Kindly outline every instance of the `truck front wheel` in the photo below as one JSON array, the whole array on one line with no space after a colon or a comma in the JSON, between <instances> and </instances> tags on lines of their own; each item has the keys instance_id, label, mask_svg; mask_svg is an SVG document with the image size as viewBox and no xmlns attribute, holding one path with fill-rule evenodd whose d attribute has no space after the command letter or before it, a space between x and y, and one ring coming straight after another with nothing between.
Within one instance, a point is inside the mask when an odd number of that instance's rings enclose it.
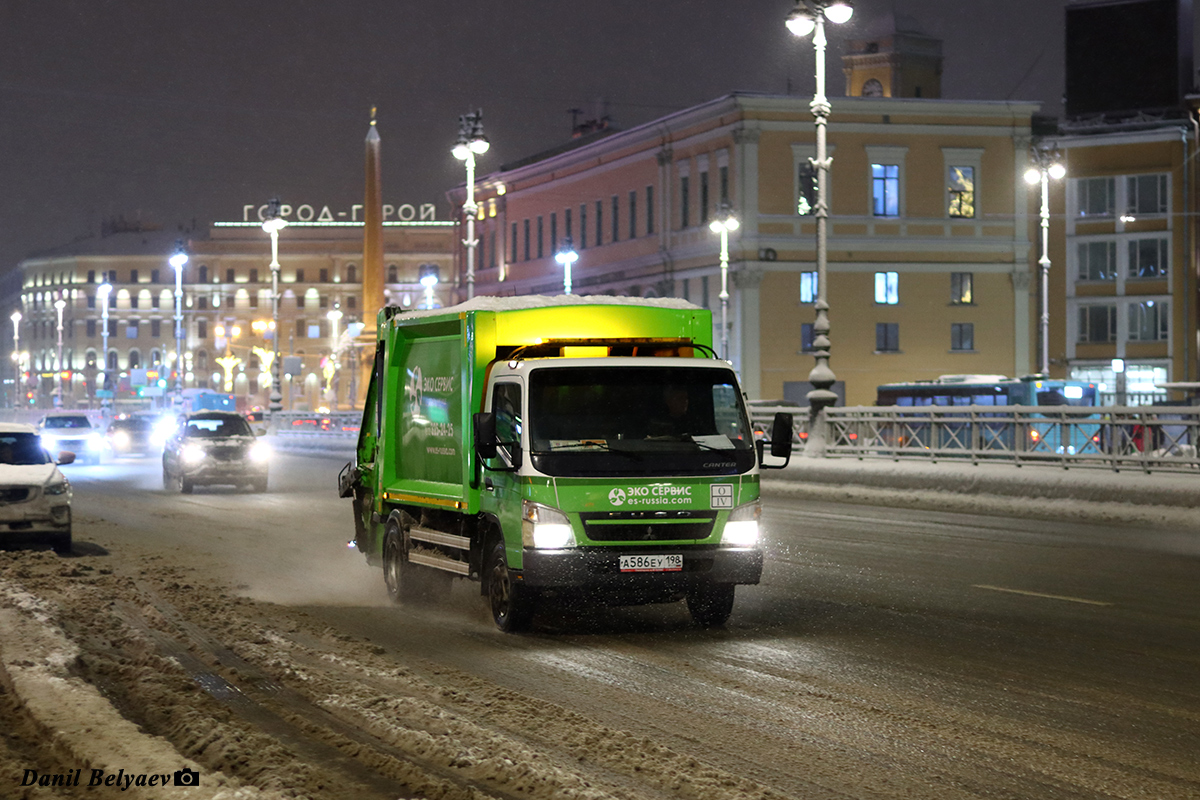
<instances>
[{"instance_id":1,"label":"truck front wheel","mask_svg":"<svg viewBox=\"0 0 1200 800\"><path fill-rule=\"evenodd\" d=\"M390 598L395 603L401 603L406 593L410 569L403 552L403 536L398 522L394 517L388 519L386 526L382 553L385 584Z\"/></svg>"},{"instance_id":2,"label":"truck front wheel","mask_svg":"<svg viewBox=\"0 0 1200 800\"><path fill-rule=\"evenodd\" d=\"M503 632L515 632L526 630L531 622L535 606L535 599L528 588L516 582L508 568L504 542L500 539L489 553L488 564L485 570L488 580L488 598L493 619L497 627Z\"/></svg>"},{"instance_id":3,"label":"truck front wheel","mask_svg":"<svg viewBox=\"0 0 1200 800\"><path fill-rule=\"evenodd\" d=\"M686 598L687 607L695 623L704 628L723 626L731 614L734 602L735 584L713 583L705 583L688 590Z\"/></svg>"}]
</instances>

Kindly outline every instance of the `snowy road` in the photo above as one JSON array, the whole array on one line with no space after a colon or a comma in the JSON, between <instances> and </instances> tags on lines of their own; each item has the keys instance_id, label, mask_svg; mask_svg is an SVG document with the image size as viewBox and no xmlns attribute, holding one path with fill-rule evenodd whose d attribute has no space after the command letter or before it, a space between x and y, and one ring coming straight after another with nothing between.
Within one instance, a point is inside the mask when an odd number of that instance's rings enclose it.
<instances>
[{"instance_id":1,"label":"snowy road","mask_svg":"<svg viewBox=\"0 0 1200 800\"><path fill-rule=\"evenodd\" d=\"M544 613L527 637L495 632L473 584L459 583L443 603L400 608L387 605L380 574L347 549L349 505L334 496L335 460L283 457L268 496L210 491L187 496L164 493L153 461L74 470L78 546L72 559L27 552L0 553L0 608L34 606L83 653L67 671L103 691L119 712L196 764L208 786L249 796L377 797L876 798L886 797L1163 798L1200 796L1200 581L1200 534L827 504L778 496L766 502L768 556L763 585L740 589L733 617L724 630L694 629L682 605ZM62 789L20 788L23 769L76 770L81 748L45 748L35 709L21 708L10 691L0 695L0 714L15 721L0 751L0 796L66 796ZM7 670L19 679L37 658L2 653ZM75 790L80 797L106 797L102 788Z\"/></svg>"}]
</instances>

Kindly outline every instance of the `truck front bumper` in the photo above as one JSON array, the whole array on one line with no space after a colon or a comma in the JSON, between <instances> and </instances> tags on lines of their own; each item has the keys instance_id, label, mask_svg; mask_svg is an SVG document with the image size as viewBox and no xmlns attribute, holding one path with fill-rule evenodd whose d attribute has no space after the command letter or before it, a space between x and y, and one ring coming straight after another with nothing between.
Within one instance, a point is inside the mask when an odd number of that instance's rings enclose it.
<instances>
[{"instance_id":1,"label":"truck front bumper","mask_svg":"<svg viewBox=\"0 0 1200 800\"><path fill-rule=\"evenodd\" d=\"M633 592L684 591L690 587L705 583L758 584L762 572L763 554L761 549L714 546L706 547L666 547L649 548L575 548L559 550L539 550L528 548L523 552L523 569L514 573L517 580L531 588L544 589L608 589ZM657 572L621 572L620 555L678 554L683 554L682 570Z\"/></svg>"}]
</instances>

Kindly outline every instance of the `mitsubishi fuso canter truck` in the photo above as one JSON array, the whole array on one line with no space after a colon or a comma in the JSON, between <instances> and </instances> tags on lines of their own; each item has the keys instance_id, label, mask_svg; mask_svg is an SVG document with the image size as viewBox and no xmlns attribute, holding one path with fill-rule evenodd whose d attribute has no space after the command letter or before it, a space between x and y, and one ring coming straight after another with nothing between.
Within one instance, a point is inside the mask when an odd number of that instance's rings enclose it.
<instances>
[{"instance_id":1,"label":"mitsubishi fuso canter truck","mask_svg":"<svg viewBox=\"0 0 1200 800\"><path fill-rule=\"evenodd\" d=\"M446 591L453 575L478 581L499 629L512 632L528 626L538 604L562 602L617 605L684 600L697 625L722 625L732 612L736 585L758 583L764 559L759 542L759 469L765 453L754 437L734 369L712 351L712 314L683 300L529 296L504 298L482 297L449 308L405 312L390 306L379 313L377 344L356 453L339 475L339 493L354 500L355 545L372 564L382 565L387 592L399 603L419 592ZM779 467L787 463L792 443L790 415L779 414L773 428L769 455Z\"/></svg>"}]
</instances>

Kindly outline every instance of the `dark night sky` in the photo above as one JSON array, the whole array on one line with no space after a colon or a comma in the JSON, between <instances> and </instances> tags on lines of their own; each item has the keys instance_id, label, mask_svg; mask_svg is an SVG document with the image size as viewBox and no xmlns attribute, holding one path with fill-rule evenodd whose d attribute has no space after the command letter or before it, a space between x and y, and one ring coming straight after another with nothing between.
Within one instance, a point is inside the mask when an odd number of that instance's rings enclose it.
<instances>
[{"instance_id":1,"label":"dark night sky","mask_svg":"<svg viewBox=\"0 0 1200 800\"><path fill-rule=\"evenodd\" d=\"M569 135L569 107L591 108L603 96L616 123L625 128L739 89L783 93L812 94L812 42L795 40L782 25L792 0L457 0L0 0L0 274L28 254L98 231L102 219L139 217L172 229L183 223L240 219L242 205L278 195L286 202L346 207L362 200L362 144L371 104L377 104L384 146L384 203L437 202L439 219L450 215L443 192L464 179L461 165L450 154L459 114L481 105L492 150L480 160L480 173L562 142ZM887 12L912 16L924 32L944 39L944 98L1039 100L1048 114L1061 113L1064 0L856 0L856 16L847 26L831 26L830 95L842 94L839 45Z\"/></svg>"}]
</instances>

